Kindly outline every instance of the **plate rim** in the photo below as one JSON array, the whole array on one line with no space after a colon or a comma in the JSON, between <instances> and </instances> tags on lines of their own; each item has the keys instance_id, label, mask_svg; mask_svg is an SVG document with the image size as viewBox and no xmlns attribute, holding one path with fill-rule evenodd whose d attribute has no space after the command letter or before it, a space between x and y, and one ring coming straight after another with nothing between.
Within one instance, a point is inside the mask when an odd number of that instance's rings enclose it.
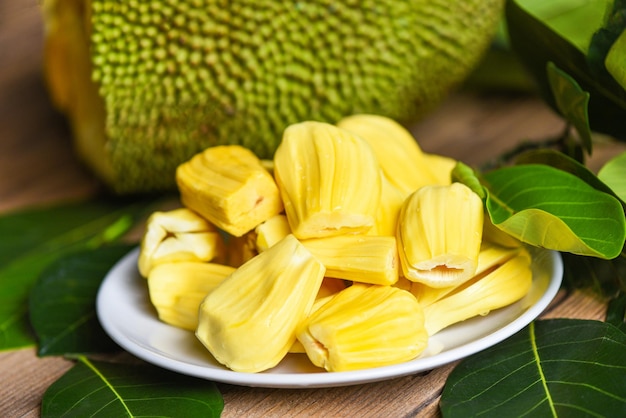
<instances>
[{"instance_id":1,"label":"plate rim","mask_svg":"<svg viewBox=\"0 0 626 418\"><path fill-rule=\"evenodd\" d=\"M111 319L111 304L108 299L112 286L123 279L125 273L138 275L136 263L140 248L136 247L120 259L105 276L99 288L96 300L96 311L98 319L105 332L122 348L137 357L147 362L171 371L213 381L241 386L275 388L310 388L335 387L382 381L428 371L474 354L500 342L518 332L540 315L558 294L563 278L563 262L560 253L554 250L538 249L549 257L550 275L546 289L534 304L527 307L515 318L503 326L483 336L464 344L427 357L423 357L397 364L353 371L331 372L324 371L308 373L299 372L261 373L243 373L213 366L208 367L184 362L180 360L168 357L135 341L119 329ZM160 322L159 326L174 327L162 322L155 315L154 320Z\"/></svg>"}]
</instances>

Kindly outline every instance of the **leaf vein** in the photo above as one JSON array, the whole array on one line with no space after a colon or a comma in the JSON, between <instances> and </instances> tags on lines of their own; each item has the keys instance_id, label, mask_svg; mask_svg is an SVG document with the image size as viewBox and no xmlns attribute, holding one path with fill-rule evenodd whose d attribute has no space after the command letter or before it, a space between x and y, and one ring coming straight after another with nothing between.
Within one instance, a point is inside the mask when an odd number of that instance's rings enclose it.
<instances>
[{"instance_id":1,"label":"leaf vein","mask_svg":"<svg viewBox=\"0 0 626 418\"><path fill-rule=\"evenodd\" d=\"M554 417L558 417L554 406L554 402L548 389L546 380L544 372L541 364L541 360L539 356L535 332L535 325L534 321L529 324L530 341L537 367L547 400L551 410Z\"/></svg>"},{"instance_id":2,"label":"leaf vein","mask_svg":"<svg viewBox=\"0 0 626 418\"><path fill-rule=\"evenodd\" d=\"M115 388L107 378L84 356L80 356L79 359L96 374L96 376L100 378L103 383L109 388L114 395L119 401L129 416L132 416L132 414L128 408L128 407L121 396Z\"/></svg>"}]
</instances>

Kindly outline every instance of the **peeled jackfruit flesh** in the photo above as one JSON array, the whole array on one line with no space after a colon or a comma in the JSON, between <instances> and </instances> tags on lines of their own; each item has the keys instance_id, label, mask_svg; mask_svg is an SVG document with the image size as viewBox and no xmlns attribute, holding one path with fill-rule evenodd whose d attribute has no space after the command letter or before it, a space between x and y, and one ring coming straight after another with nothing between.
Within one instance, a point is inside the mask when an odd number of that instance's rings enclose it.
<instances>
[{"instance_id":1,"label":"peeled jackfruit flesh","mask_svg":"<svg viewBox=\"0 0 626 418\"><path fill-rule=\"evenodd\" d=\"M425 317L425 328L430 336L451 325L480 315L487 315L490 311L507 306L523 298L530 290L532 282L531 257L524 248L519 254L486 273L460 286L450 294L423 308Z\"/></svg>"},{"instance_id":2,"label":"peeled jackfruit flesh","mask_svg":"<svg viewBox=\"0 0 626 418\"><path fill-rule=\"evenodd\" d=\"M452 172L458 161L445 155L426 153L424 156L424 163L430 170L434 177L434 184L444 185L448 185L452 183Z\"/></svg>"},{"instance_id":3,"label":"peeled jackfruit flesh","mask_svg":"<svg viewBox=\"0 0 626 418\"><path fill-rule=\"evenodd\" d=\"M208 293L218 286L224 279L234 271L234 267L213 263L191 262L176 262L160 264L151 270L147 279L150 301L157 311L159 318L164 322L191 331L195 331L198 321L198 310L201 303Z\"/></svg>"},{"instance_id":4,"label":"peeled jackfruit flesh","mask_svg":"<svg viewBox=\"0 0 626 418\"><path fill-rule=\"evenodd\" d=\"M138 258L138 268L141 275L146 278L154 266L163 263L186 261L193 261L206 262L223 255L224 245L221 237L215 226L195 212L186 208L180 208L168 211L156 211L148 218L140 246L140 252Z\"/></svg>"},{"instance_id":5,"label":"peeled jackfruit flesh","mask_svg":"<svg viewBox=\"0 0 626 418\"><path fill-rule=\"evenodd\" d=\"M426 156L412 135L408 130L393 119L379 115L359 114L344 118L338 122L337 126L354 133L365 140L373 148L385 177L393 185L407 196L422 186L438 184L439 176L432 172Z\"/></svg>"},{"instance_id":6,"label":"peeled jackfruit flesh","mask_svg":"<svg viewBox=\"0 0 626 418\"><path fill-rule=\"evenodd\" d=\"M377 160L372 149L368 143L351 133L328 123L309 121L291 124L284 132L283 137L274 157L274 175L280 191L286 214L292 233L300 239L304 239L353 233L365 233L373 227L378 213L381 185L381 175Z\"/></svg>"},{"instance_id":7,"label":"peeled jackfruit flesh","mask_svg":"<svg viewBox=\"0 0 626 418\"><path fill-rule=\"evenodd\" d=\"M446 287L460 284L472 277L476 271L482 238L483 224L483 203L479 196L468 187L460 183L452 183L451 185L425 186L417 190L406 199L399 216L397 235L399 256L404 276L410 280L434 287Z\"/></svg>"},{"instance_id":8,"label":"peeled jackfruit flesh","mask_svg":"<svg viewBox=\"0 0 626 418\"><path fill-rule=\"evenodd\" d=\"M367 233L368 235L387 236L395 236L396 232L399 213L406 197L405 193L401 191L395 186L383 175L381 175L381 194L374 225Z\"/></svg>"},{"instance_id":9,"label":"peeled jackfruit flesh","mask_svg":"<svg viewBox=\"0 0 626 418\"><path fill-rule=\"evenodd\" d=\"M492 271L507 261L523 252L528 254L522 247L512 248L499 245L483 240L481 244L476 270L473 277L468 281L474 281ZM423 308L443 298L449 294L459 289L459 285L435 288L416 282L411 282L410 291L417 299Z\"/></svg>"},{"instance_id":10,"label":"peeled jackfruit flesh","mask_svg":"<svg viewBox=\"0 0 626 418\"><path fill-rule=\"evenodd\" d=\"M278 188L273 178L251 151L241 146L240 145L210 147L180 165L176 171L176 179L182 203L187 207L199 213L219 228L234 236L240 236L254 229L258 225L283 211L283 205Z\"/></svg>"},{"instance_id":11,"label":"peeled jackfruit flesh","mask_svg":"<svg viewBox=\"0 0 626 418\"><path fill-rule=\"evenodd\" d=\"M312 363L331 372L355 370L395 364L416 358L427 346L428 336L424 327L424 314L416 299L409 292L390 286L354 284L333 296L306 319L298 332L297 337Z\"/></svg>"},{"instance_id":12,"label":"peeled jackfruit flesh","mask_svg":"<svg viewBox=\"0 0 626 418\"><path fill-rule=\"evenodd\" d=\"M302 244L326 267L326 277L339 278L356 282L383 285L391 285L397 282L399 275L399 264L395 237L389 236L377 236L350 234L303 240Z\"/></svg>"},{"instance_id":13,"label":"peeled jackfruit flesh","mask_svg":"<svg viewBox=\"0 0 626 418\"><path fill-rule=\"evenodd\" d=\"M207 295L200 305L196 336L215 358L220 363L235 371L254 373L269 369L278 364L287 353L295 341L297 328L309 313L317 296L323 280L325 268L293 235L289 235L275 245L251 259L241 266Z\"/></svg>"},{"instance_id":14,"label":"peeled jackfruit flesh","mask_svg":"<svg viewBox=\"0 0 626 418\"><path fill-rule=\"evenodd\" d=\"M329 301L331 300L333 295L346 288L346 286L341 284L339 279L330 279L335 281L333 282L328 282L326 277L325 278L311 310L309 316L320 308ZM306 351L300 340L296 339L290 348L288 352L291 353L299 353L306 354Z\"/></svg>"},{"instance_id":15,"label":"peeled jackfruit flesh","mask_svg":"<svg viewBox=\"0 0 626 418\"><path fill-rule=\"evenodd\" d=\"M120 193L175 189L175 167L199 152L213 145L238 144L251 149L262 158L271 158L287 125L307 119L333 123L353 113L383 114L398 120L415 120L427 114L466 78L490 43L502 13L504 0L429 0L366 2L281 2L262 0L253 2L231 1L226 8L216 0L164 2L105 0L44 0L45 46L45 74L53 101L69 117L78 153L110 187Z\"/></svg>"},{"instance_id":16,"label":"peeled jackfruit flesh","mask_svg":"<svg viewBox=\"0 0 626 418\"><path fill-rule=\"evenodd\" d=\"M281 213L272 217L259 225L255 228L256 238L256 250L260 252L264 251L291 233L288 221L285 215Z\"/></svg>"}]
</instances>

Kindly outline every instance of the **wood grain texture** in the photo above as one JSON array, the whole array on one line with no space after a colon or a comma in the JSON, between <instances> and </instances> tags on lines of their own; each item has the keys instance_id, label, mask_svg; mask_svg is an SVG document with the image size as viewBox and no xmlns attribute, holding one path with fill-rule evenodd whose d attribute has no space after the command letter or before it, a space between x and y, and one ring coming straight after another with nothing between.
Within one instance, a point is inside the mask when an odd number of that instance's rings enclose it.
<instances>
[{"instance_id":1,"label":"wood grain texture","mask_svg":"<svg viewBox=\"0 0 626 418\"><path fill-rule=\"evenodd\" d=\"M37 0L0 0L0 212L6 212L33 205L41 205L90 195L98 191L100 184L76 158L72 148L71 135L65 120L51 106L41 74L42 30L41 16ZM219 384L225 399L224 417L301 417L332 416L341 417L392 416L397 417L438 416L438 400L446 379L455 364L451 364L429 372L383 382L328 389L299 389L295 390L251 388ZM474 165L486 162L523 140L535 141L559 133L564 123L535 97L522 95L510 96L459 94L452 97L427 119L411 128L426 151L446 154ZM72 366L72 362L58 357L38 358L33 348L0 353L0 417L39 417L41 400L46 388ZM598 300L579 292L569 294L562 291L543 317L603 319L605 306ZM610 144L599 144L592 163L597 166L622 147Z\"/></svg>"}]
</instances>

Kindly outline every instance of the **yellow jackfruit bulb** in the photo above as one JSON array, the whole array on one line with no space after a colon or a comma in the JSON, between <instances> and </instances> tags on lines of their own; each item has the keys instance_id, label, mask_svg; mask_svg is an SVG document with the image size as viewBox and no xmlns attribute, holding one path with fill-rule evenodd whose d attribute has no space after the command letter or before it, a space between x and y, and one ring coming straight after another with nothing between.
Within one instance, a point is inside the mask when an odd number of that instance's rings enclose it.
<instances>
[{"instance_id":1,"label":"yellow jackfruit bulb","mask_svg":"<svg viewBox=\"0 0 626 418\"><path fill-rule=\"evenodd\" d=\"M298 332L298 338L312 363L329 371L346 371L377 367L405 362L417 357L427 346L428 336L424 327L424 314L418 302L409 292L390 286L355 284L338 293L306 319Z\"/></svg>"},{"instance_id":2,"label":"yellow jackfruit bulb","mask_svg":"<svg viewBox=\"0 0 626 418\"><path fill-rule=\"evenodd\" d=\"M319 260L326 266L326 276L364 283L384 285L393 285L399 278L399 266L398 255L395 237L387 236L378 236L349 234L315 239L302 240L302 244Z\"/></svg>"},{"instance_id":3,"label":"yellow jackfruit bulb","mask_svg":"<svg viewBox=\"0 0 626 418\"><path fill-rule=\"evenodd\" d=\"M210 147L179 166L176 172L176 178L182 201L184 205L198 212L218 227L234 236L240 236L253 229L259 224L283 211L283 206L279 191L273 178L267 170L262 166L261 161L249 150L239 145Z\"/></svg>"},{"instance_id":4,"label":"yellow jackfruit bulb","mask_svg":"<svg viewBox=\"0 0 626 418\"><path fill-rule=\"evenodd\" d=\"M274 174L281 193L287 218L294 235L300 239L337 235L348 233L364 233L373 227L377 215L381 188L380 171L377 160L371 148L366 142L349 132L327 123L308 121L290 125L284 132L282 141L276 152L274 159Z\"/></svg>"},{"instance_id":5,"label":"yellow jackfruit bulb","mask_svg":"<svg viewBox=\"0 0 626 418\"><path fill-rule=\"evenodd\" d=\"M153 266L164 263L183 261L196 261L205 262L210 261L219 256L223 255L224 245L221 237L215 226L195 212L186 208L181 208L168 211L157 211L148 218L145 231L141 241L138 259L138 268L141 275L147 278Z\"/></svg>"},{"instance_id":6,"label":"yellow jackfruit bulb","mask_svg":"<svg viewBox=\"0 0 626 418\"><path fill-rule=\"evenodd\" d=\"M198 321L198 312L200 304L207 294L220 284L229 275L236 270L232 267L213 263L188 262L171 263L159 264L151 270L147 279L150 301L157 311L159 318L164 322L191 331L195 331Z\"/></svg>"},{"instance_id":7,"label":"yellow jackfruit bulb","mask_svg":"<svg viewBox=\"0 0 626 418\"><path fill-rule=\"evenodd\" d=\"M288 221L284 214L278 214L257 226L255 230L256 236L256 248L258 252L264 251L291 233Z\"/></svg>"},{"instance_id":8,"label":"yellow jackfruit bulb","mask_svg":"<svg viewBox=\"0 0 626 418\"><path fill-rule=\"evenodd\" d=\"M434 184L444 185L448 185L452 183L452 172L457 163L455 159L443 155L424 153L425 163L429 168L434 178Z\"/></svg>"},{"instance_id":9,"label":"yellow jackfruit bulb","mask_svg":"<svg viewBox=\"0 0 626 418\"><path fill-rule=\"evenodd\" d=\"M344 118L338 122L337 126L354 133L368 142L373 149L385 176L395 187L407 195L423 186L435 184L438 178L431 171L424 154L412 134L402 125L390 118L378 115L359 114Z\"/></svg>"},{"instance_id":10,"label":"yellow jackfruit bulb","mask_svg":"<svg viewBox=\"0 0 626 418\"><path fill-rule=\"evenodd\" d=\"M482 238L483 222L483 203L479 196L466 186L460 183L455 183L445 186L423 186L406 199L399 216L397 236L399 253L403 274L410 280L434 287L446 287L460 284L472 277L476 271Z\"/></svg>"},{"instance_id":11,"label":"yellow jackfruit bulb","mask_svg":"<svg viewBox=\"0 0 626 418\"><path fill-rule=\"evenodd\" d=\"M406 195L398 189L383 175L381 178L381 194L378 211L374 226L367 233L368 235L391 236L395 236L397 227L398 215L406 197Z\"/></svg>"},{"instance_id":12,"label":"yellow jackfruit bulb","mask_svg":"<svg viewBox=\"0 0 626 418\"><path fill-rule=\"evenodd\" d=\"M292 234L245 263L209 293L200 306L199 319L196 335L217 361L235 371L253 373L269 369L277 365L290 349L296 338L296 329L310 312L321 285L325 271L324 267Z\"/></svg>"},{"instance_id":13,"label":"yellow jackfruit bulb","mask_svg":"<svg viewBox=\"0 0 626 418\"><path fill-rule=\"evenodd\" d=\"M429 305L424 307L425 326L429 335L433 335L443 329L455 323L480 315L485 315L493 310L507 306L523 298L531 288L532 280L531 258L527 251L523 250L516 256L506 261L495 269L464 284L445 297Z\"/></svg>"},{"instance_id":14,"label":"yellow jackfruit bulb","mask_svg":"<svg viewBox=\"0 0 626 418\"><path fill-rule=\"evenodd\" d=\"M327 282L328 277L324 277L324 280L311 309L309 315L316 311L332 299L334 294L346 288L346 284L340 285L341 280L333 279L336 282ZM289 349L289 353L297 353L306 354L304 347L297 337Z\"/></svg>"},{"instance_id":15,"label":"yellow jackfruit bulb","mask_svg":"<svg viewBox=\"0 0 626 418\"><path fill-rule=\"evenodd\" d=\"M478 262L475 274L471 280L475 280L479 277L495 269L510 259L518 255L524 250L520 247L516 248L509 248L494 244L483 240L478 258ZM420 283L413 282L410 289L411 293L416 297L422 307L425 307L433 303L458 289L458 286L452 286L437 288L433 288Z\"/></svg>"}]
</instances>

